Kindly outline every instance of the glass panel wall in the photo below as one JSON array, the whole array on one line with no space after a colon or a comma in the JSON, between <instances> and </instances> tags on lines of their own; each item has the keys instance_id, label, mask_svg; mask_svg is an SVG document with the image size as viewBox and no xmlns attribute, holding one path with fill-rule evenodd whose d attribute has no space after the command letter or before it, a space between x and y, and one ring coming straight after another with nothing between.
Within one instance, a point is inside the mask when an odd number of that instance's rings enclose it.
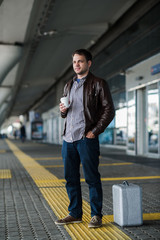
<instances>
[{"instance_id":1,"label":"glass panel wall","mask_svg":"<svg viewBox=\"0 0 160 240\"><path fill-rule=\"evenodd\" d=\"M116 110L115 121L115 144L118 145L126 145L127 135L127 108L126 107Z\"/></svg>"},{"instance_id":2,"label":"glass panel wall","mask_svg":"<svg viewBox=\"0 0 160 240\"><path fill-rule=\"evenodd\" d=\"M147 101L148 105L147 110L148 128L147 126L148 132L148 152L151 153L158 153L159 139L159 133L158 135L159 129L159 100L158 87L157 83L149 86L148 85L147 92Z\"/></svg>"},{"instance_id":3,"label":"glass panel wall","mask_svg":"<svg viewBox=\"0 0 160 240\"><path fill-rule=\"evenodd\" d=\"M127 108L128 115L127 113L128 117L128 126L127 124L128 130L128 150L135 151L135 144L136 138L135 140L136 134L136 104L135 91L132 91L128 92L128 110Z\"/></svg>"},{"instance_id":4,"label":"glass panel wall","mask_svg":"<svg viewBox=\"0 0 160 240\"><path fill-rule=\"evenodd\" d=\"M114 144L114 133L115 119L112 120L112 121L105 130L104 132L99 135L99 140L100 144Z\"/></svg>"}]
</instances>

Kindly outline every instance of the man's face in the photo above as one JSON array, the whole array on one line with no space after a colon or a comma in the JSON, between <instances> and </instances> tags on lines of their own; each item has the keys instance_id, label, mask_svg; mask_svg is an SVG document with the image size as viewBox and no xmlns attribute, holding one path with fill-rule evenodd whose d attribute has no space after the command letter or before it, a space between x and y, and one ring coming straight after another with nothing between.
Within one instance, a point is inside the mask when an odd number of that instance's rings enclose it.
<instances>
[{"instance_id":1,"label":"man's face","mask_svg":"<svg viewBox=\"0 0 160 240\"><path fill-rule=\"evenodd\" d=\"M78 75L76 76L82 77L88 74L89 69L91 65L91 61L88 61L88 63L84 55L75 54L73 57L73 68L75 72Z\"/></svg>"}]
</instances>

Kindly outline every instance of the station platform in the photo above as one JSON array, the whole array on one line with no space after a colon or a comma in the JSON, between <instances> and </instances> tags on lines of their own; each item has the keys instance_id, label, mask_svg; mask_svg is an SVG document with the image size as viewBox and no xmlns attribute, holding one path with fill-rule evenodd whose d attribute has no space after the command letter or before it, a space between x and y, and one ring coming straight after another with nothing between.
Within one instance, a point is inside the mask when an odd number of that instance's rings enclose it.
<instances>
[{"instance_id":1,"label":"station platform","mask_svg":"<svg viewBox=\"0 0 160 240\"><path fill-rule=\"evenodd\" d=\"M68 213L68 198L66 193L64 176L63 171L63 164L61 156L61 146L27 141L23 143L19 140L0 139L0 240L16 240L20 239L29 240L50 240L55 239L96 240L106 239L111 240L143 240L160 239L160 160L126 155L125 151L106 148L101 149L100 163L99 170L101 174L104 198L103 205L103 224L101 228L93 229L88 229L88 224L90 221L90 211L88 187L81 171L81 179L83 202L83 222L78 224L69 224L65 226L59 226L54 223L57 218L65 217ZM119 184L125 180L140 185L142 189L143 219L143 225L135 227L121 227L114 223L113 216L112 189L113 184Z\"/></svg>"}]
</instances>

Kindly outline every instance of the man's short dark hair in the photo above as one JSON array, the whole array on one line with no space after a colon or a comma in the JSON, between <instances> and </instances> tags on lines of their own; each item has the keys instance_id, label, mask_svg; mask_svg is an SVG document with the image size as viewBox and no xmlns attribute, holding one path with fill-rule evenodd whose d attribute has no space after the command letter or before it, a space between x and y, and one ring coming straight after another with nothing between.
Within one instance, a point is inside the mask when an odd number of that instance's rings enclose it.
<instances>
[{"instance_id":1,"label":"man's short dark hair","mask_svg":"<svg viewBox=\"0 0 160 240\"><path fill-rule=\"evenodd\" d=\"M84 49L79 49L75 51L74 51L72 55L72 57L76 54L80 55L84 55L87 61L88 63L88 61L92 61L92 55L88 50Z\"/></svg>"}]
</instances>

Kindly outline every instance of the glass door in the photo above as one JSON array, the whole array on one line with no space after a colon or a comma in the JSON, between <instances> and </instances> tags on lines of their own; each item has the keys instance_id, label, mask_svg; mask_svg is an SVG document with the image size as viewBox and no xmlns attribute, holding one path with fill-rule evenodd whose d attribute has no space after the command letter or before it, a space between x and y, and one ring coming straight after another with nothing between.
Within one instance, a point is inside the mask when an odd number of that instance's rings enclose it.
<instances>
[{"instance_id":1,"label":"glass door","mask_svg":"<svg viewBox=\"0 0 160 240\"><path fill-rule=\"evenodd\" d=\"M135 148L136 144L135 146L136 140L136 98L135 91L132 91L128 92L128 99L127 103L128 101L127 114L128 117L127 122L127 126L128 130L127 128L128 135L127 148L128 151L132 151L134 154L136 151L136 146Z\"/></svg>"},{"instance_id":2,"label":"glass door","mask_svg":"<svg viewBox=\"0 0 160 240\"><path fill-rule=\"evenodd\" d=\"M147 88L147 122L148 146L148 153L157 154L158 154L159 150L159 111L159 98L158 83L150 85Z\"/></svg>"}]
</instances>

